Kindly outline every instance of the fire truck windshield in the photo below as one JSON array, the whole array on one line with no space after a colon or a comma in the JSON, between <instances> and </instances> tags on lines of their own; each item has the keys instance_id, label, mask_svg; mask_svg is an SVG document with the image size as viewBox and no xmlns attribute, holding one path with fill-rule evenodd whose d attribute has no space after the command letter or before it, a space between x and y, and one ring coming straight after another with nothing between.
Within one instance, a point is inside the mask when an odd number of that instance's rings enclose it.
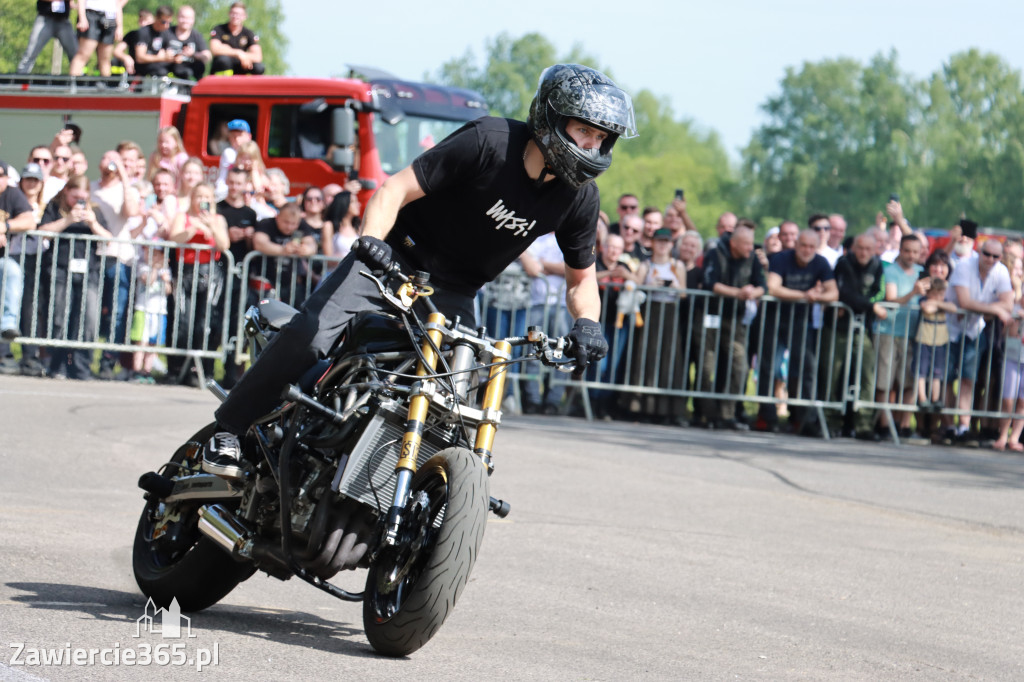
<instances>
[{"instance_id":1,"label":"fire truck windshield","mask_svg":"<svg viewBox=\"0 0 1024 682\"><path fill-rule=\"evenodd\" d=\"M402 169L423 152L429 149L463 125L465 121L442 120L407 114L400 122L394 125L389 125L376 116L373 124L382 170L390 175Z\"/></svg>"}]
</instances>

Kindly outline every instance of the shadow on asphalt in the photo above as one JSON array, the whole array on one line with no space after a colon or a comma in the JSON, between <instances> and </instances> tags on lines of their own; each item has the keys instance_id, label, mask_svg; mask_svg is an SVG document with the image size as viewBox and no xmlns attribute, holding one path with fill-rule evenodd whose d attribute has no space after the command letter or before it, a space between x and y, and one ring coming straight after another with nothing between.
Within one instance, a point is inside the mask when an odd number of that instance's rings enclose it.
<instances>
[{"instance_id":1,"label":"shadow on asphalt","mask_svg":"<svg viewBox=\"0 0 1024 682\"><path fill-rule=\"evenodd\" d=\"M286 645L296 645L331 653L336 653L365 658L377 658L363 636L362 628L327 620L309 613L257 608L225 604L202 611L200 616L195 617L196 627L204 632L219 631L271 641ZM141 594L70 584L33 582L8 582L6 586L24 593L11 596L12 601L34 608L64 611L87 616L99 621L108 621L132 624L142 615L146 602ZM352 641L356 636L362 641Z\"/></svg>"},{"instance_id":2,"label":"shadow on asphalt","mask_svg":"<svg viewBox=\"0 0 1024 682\"><path fill-rule=\"evenodd\" d=\"M883 443L873 443L849 439L825 439L753 432L718 431L700 428L663 426L621 421L605 422L588 422L579 418L535 416L517 416L503 422L502 428L507 431L554 431L564 434L577 434L584 439L599 439L603 444L642 449L672 456L720 458L751 465L771 473L769 458L871 465L948 475L947 485L980 489L1018 489L1024 487L1024 455L1007 452L997 452L990 449Z\"/></svg>"}]
</instances>

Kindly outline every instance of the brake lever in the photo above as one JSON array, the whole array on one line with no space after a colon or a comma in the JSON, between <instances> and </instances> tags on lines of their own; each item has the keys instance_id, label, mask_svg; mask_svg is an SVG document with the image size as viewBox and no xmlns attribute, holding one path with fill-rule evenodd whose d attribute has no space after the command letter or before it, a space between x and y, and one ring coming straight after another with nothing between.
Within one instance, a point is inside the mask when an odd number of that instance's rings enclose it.
<instances>
[{"instance_id":1,"label":"brake lever","mask_svg":"<svg viewBox=\"0 0 1024 682\"><path fill-rule=\"evenodd\" d=\"M403 300L393 294L385 285L382 281L371 273L361 269L358 273L374 282L381 296L389 303L403 312L409 313L412 305L406 305Z\"/></svg>"}]
</instances>

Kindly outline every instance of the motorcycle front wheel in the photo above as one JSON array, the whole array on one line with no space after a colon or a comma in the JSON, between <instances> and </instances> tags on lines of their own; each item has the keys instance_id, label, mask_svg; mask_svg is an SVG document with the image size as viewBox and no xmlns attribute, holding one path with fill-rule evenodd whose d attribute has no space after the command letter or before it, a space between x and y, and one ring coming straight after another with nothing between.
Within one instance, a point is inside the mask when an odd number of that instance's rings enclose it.
<instances>
[{"instance_id":1,"label":"motorcycle front wheel","mask_svg":"<svg viewBox=\"0 0 1024 682\"><path fill-rule=\"evenodd\" d=\"M370 566L363 605L364 628L369 642L378 653L390 656L405 656L419 649L434 636L452 610L468 580L483 538L489 501L489 484L486 468L477 456L465 448L450 448L440 452L420 467L412 482L410 500L396 547L383 550Z\"/></svg>"},{"instance_id":2,"label":"motorcycle front wheel","mask_svg":"<svg viewBox=\"0 0 1024 682\"><path fill-rule=\"evenodd\" d=\"M138 524L133 547L133 569L136 581L143 594L152 599L158 607L167 608L175 597L182 611L198 611L215 604L256 571L252 565L238 562L198 530L198 506L195 502L168 505L152 497L146 504ZM197 433L177 450L162 473L174 479L201 472L202 444L211 438L216 430L216 424L211 424Z\"/></svg>"}]
</instances>

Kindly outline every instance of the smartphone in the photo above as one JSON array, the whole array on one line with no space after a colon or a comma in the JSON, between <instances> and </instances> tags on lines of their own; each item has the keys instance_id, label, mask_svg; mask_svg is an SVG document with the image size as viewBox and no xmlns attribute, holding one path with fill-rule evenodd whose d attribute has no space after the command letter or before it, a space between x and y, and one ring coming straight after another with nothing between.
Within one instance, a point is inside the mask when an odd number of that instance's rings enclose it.
<instances>
[{"instance_id":1,"label":"smartphone","mask_svg":"<svg viewBox=\"0 0 1024 682\"><path fill-rule=\"evenodd\" d=\"M680 201L684 200L684 190L682 189L676 189L675 192L675 200L679 200Z\"/></svg>"},{"instance_id":2,"label":"smartphone","mask_svg":"<svg viewBox=\"0 0 1024 682\"><path fill-rule=\"evenodd\" d=\"M890 201L894 201L898 203L900 201L899 196L898 194L893 193L889 195L889 199Z\"/></svg>"},{"instance_id":3,"label":"smartphone","mask_svg":"<svg viewBox=\"0 0 1024 682\"><path fill-rule=\"evenodd\" d=\"M204 201L200 203L200 206L201 210L206 211L210 211L211 206L209 202Z\"/></svg>"},{"instance_id":4,"label":"smartphone","mask_svg":"<svg viewBox=\"0 0 1024 682\"><path fill-rule=\"evenodd\" d=\"M80 207L84 207L86 206L86 202L84 199L80 199L77 201L77 205Z\"/></svg>"}]
</instances>

